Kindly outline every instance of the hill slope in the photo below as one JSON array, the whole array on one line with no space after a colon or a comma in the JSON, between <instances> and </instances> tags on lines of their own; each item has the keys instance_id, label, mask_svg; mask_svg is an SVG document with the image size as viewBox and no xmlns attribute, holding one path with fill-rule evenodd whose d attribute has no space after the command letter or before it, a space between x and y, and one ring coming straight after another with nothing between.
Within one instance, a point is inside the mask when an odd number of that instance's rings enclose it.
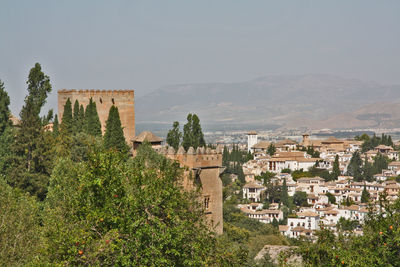
<instances>
[{"instance_id":1,"label":"hill slope","mask_svg":"<svg viewBox=\"0 0 400 267\"><path fill-rule=\"evenodd\" d=\"M188 113L193 112L199 115L203 123L234 124L276 124L289 127L306 126L311 127L323 125L323 121L329 118L330 122L338 120L338 125L342 124L353 127L352 121L346 122L347 117L342 113L351 113L365 106L380 102L391 101L395 99L400 99L400 86L389 86L376 83L344 78L323 74L312 74L310 75L274 75L262 77L247 82L233 83L213 83L181 84L167 86L141 97L136 100L136 114L137 122L171 123L176 120L183 121ZM358 120L354 125L359 124Z\"/></svg>"}]
</instances>

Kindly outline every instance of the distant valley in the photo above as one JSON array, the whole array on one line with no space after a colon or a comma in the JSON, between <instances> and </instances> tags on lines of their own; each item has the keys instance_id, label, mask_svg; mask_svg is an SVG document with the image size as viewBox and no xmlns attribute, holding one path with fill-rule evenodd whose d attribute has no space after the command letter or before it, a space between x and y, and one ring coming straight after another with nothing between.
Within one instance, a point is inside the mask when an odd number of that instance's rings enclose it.
<instances>
[{"instance_id":1,"label":"distant valley","mask_svg":"<svg viewBox=\"0 0 400 267\"><path fill-rule=\"evenodd\" d=\"M249 81L234 83L200 83L169 85L136 99L136 119L138 124L161 124L170 125L174 120L184 121L187 114L191 112L198 114L204 124L227 125L253 125L288 128L308 127L314 129L318 128L347 129L365 127L381 127L394 128L400 126L400 85L386 85L324 74L312 74L308 75L273 75L262 77Z\"/></svg>"}]
</instances>

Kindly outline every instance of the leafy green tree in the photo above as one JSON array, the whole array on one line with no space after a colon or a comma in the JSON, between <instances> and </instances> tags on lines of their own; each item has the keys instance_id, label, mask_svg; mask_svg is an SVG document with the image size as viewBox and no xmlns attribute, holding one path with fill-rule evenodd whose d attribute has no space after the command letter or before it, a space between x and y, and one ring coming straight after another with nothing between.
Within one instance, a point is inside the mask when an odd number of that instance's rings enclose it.
<instances>
[{"instance_id":1,"label":"leafy green tree","mask_svg":"<svg viewBox=\"0 0 400 267\"><path fill-rule=\"evenodd\" d=\"M25 99L25 103L20 113L21 123L16 133L15 141L12 145L12 155L9 160L10 167L7 173L7 178L10 184L21 189L29 192L43 199L46 193L48 179L51 172L53 156L52 153L52 134L44 131L42 120L39 115L42 108L46 102L47 94L51 92L51 86L49 77L42 72L40 64L36 63L34 67L30 71L27 82L28 86L28 94Z\"/></svg>"},{"instance_id":2,"label":"leafy green tree","mask_svg":"<svg viewBox=\"0 0 400 267\"><path fill-rule=\"evenodd\" d=\"M335 157L334 165L333 163L332 178L333 180L337 180L341 173L340 171L339 162L339 157L337 154Z\"/></svg>"},{"instance_id":3,"label":"leafy green tree","mask_svg":"<svg viewBox=\"0 0 400 267\"><path fill-rule=\"evenodd\" d=\"M62 119L61 128L62 132L67 135L71 135L73 133L74 127L73 122L73 118L72 107L70 99L68 98L65 105L64 106L64 110Z\"/></svg>"},{"instance_id":4,"label":"leafy green tree","mask_svg":"<svg viewBox=\"0 0 400 267\"><path fill-rule=\"evenodd\" d=\"M10 99L7 92L5 90L4 84L0 79L0 136L4 132L7 127L11 126L10 113L11 115L9 108L10 103Z\"/></svg>"},{"instance_id":5,"label":"leafy green tree","mask_svg":"<svg viewBox=\"0 0 400 267\"><path fill-rule=\"evenodd\" d=\"M136 158L127 162L121 154L111 151L91 154L87 162L77 163L63 159L59 161L52 176L45 208L44 229L44 237L38 257L38 262L49 265L93 265L116 266L222 266L237 262L234 256L225 254L225 246L219 243L209 230L204 218L202 206L198 201L198 192L186 192L181 186L182 172L178 165L153 151L149 145L141 145Z\"/></svg>"},{"instance_id":6,"label":"leafy green tree","mask_svg":"<svg viewBox=\"0 0 400 267\"><path fill-rule=\"evenodd\" d=\"M170 147L171 146L177 151L179 147L181 141L182 135L179 128L179 122L177 121L176 120L173 124L173 128L168 132L166 140L166 141Z\"/></svg>"},{"instance_id":7,"label":"leafy green tree","mask_svg":"<svg viewBox=\"0 0 400 267\"><path fill-rule=\"evenodd\" d=\"M121 152L126 153L129 149L126 143L123 130L120 119L119 112L117 107L113 105L110 109L108 118L106 124L106 129L104 137L104 142L105 148L110 149L116 149L116 150Z\"/></svg>"},{"instance_id":8,"label":"leafy green tree","mask_svg":"<svg viewBox=\"0 0 400 267\"><path fill-rule=\"evenodd\" d=\"M6 175L7 171L10 167L10 165L8 161L13 154L12 151L12 144L14 143L15 129L12 127L6 127L4 132L0 135L0 176L2 175Z\"/></svg>"},{"instance_id":9,"label":"leafy green tree","mask_svg":"<svg viewBox=\"0 0 400 267\"><path fill-rule=\"evenodd\" d=\"M271 156L273 156L275 154L276 150L275 145L271 143L268 147L267 149L267 153Z\"/></svg>"},{"instance_id":10,"label":"leafy green tree","mask_svg":"<svg viewBox=\"0 0 400 267\"><path fill-rule=\"evenodd\" d=\"M308 206L307 199L307 193L302 191L296 191L293 197L293 201L295 205L302 207Z\"/></svg>"},{"instance_id":11,"label":"leafy green tree","mask_svg":"<svg viewBox=\"0 0 400 267\"><path fill-rule=\"evenodd\" d=\"M369 201L370 195L368 191L366 190L366 186L364 186L361 197L361 202L364 203L368 203Z\"/></svg>"},{"instance_id":12,"label":"leafy green tree","mask_svg":"<svg viewBox=\"0 0 400 267\"><path fill-rule=\"evenodd\" d=\"M87 105L85 113L85 129L87 134L97 137L101 137L102 136L101 125L97 110L96 104L91 97L88 105Z\"/></svg>"},{"instance_id":13,"label":"leafy green tree","mask_svg":"<svg viewBox=\"0 0 400 267\"><path fill-rule=\"evenodd\" d=\"M40 211L39 206L35 199L23 193L19 190L11 188L6 182L4 177L0 176L0 230L0 240L1 244L0 249L0 266L24 266L30 263L39 252L38 250L38 246L40 239Z\"/></svg>"}]
</instances>

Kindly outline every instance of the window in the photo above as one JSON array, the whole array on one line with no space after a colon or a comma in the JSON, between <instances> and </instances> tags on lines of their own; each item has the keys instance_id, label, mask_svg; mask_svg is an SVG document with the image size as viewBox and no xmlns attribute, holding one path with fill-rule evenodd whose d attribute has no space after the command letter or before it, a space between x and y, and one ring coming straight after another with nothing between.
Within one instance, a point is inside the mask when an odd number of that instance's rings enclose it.
<instances>
[{"instance_id":1,"label":"window","mask_svg":"<svg viewBox=\"0 0 400 267\"><path fill-rule=\"evenodd\" d=\"M99 99L99 100L101 104L103 103L102 98Z\"/></svg>"},{"instance_id":2,"label":"window","mask_svg":"<svg viewBox=\"0 0 400 267\"><path fill-rule=\"evenodd\" d=\"M114 106L115 103L114 98L112 98L112 102Z\"/></svg>"},{"instance_id":3,"label":"window","mask_svg":"<svg viewBox=\"0 0 400 267\"><path fill-rule=\"evenodd\" d=\"M205 196L204 199L204 207L205 209L209 209L210 200L210 196Z\"/></svg>"}]
</instances>

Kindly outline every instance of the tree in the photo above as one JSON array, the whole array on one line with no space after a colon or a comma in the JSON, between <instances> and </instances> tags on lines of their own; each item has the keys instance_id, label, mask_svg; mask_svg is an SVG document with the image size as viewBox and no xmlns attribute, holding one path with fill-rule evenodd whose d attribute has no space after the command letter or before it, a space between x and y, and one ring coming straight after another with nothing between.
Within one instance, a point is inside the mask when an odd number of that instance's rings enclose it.
<instances>
[{"instance_id":1,"label":"tree","mask_svg":"<svg viewBox=\"0 0 400 267\"><path fill-rule=\"evenodd\" d=\"M364 184L364 186L361 197L361 202L364 203L368 203L369 201L370 195L368 191L367 192L366 187Z\"/></svg>"},{"instance_id":2,"label":"tree","mask_svg":"<svg viewBox=\"0 0 400 267\"><path fill-rule=\"evenodd\" d=\"M280 199L284 206L285 205L287 208L289 205L289 201L288 190L286 182L286 178L285 180L284 178L282 187L281 192L281 197Z\"/></svg>"},{"instance_id":3,"label":"tree","mask_svg":"<svg viewBox=\"0 0 400 267\"><path fill-rule=\"evenodd\" d=\"M206 145L204 138L204 137L200 123L200 120L196 114L193 114L192 119L192 133L194 145L192 146L196 149L198 147L205 147Z\"/></svg>"},{"instance_id":4,"label":"tree","mask_svg":"<svg viewBox=\"0 0 400 267\"><path fill-rule=\"evenodd\" d=\"M336 199L334 195L333 195L329 192L327 192L326 195L328 198L329 203L334 204L336 204Z\"/></svg>"},{"instance_id":5,"label":"tree","mask_svg":"<svg viewBox=\"0 0 400 267\"><path fill-rule=\"evenodd\" d=\"M268 147L267 150L268 154L271 156L273 156L275 154L276 150L275 145L271 143Z\"/></svg>"},{"instance_id":6,"label":"tree","mask_svg":"<svg viewBox=\"0 0 400 267\"><path fill-rule=\"evenodd\" d=\"M337 154L335 157L334 165L333 163L332 178L333 180L337 180L341 173L340 171L339 162L339 157Z\"/></svg>"},{"instance_id":7,"label":"tree","mask_svg":"<svg viewBox=\"0 0 400 267\"><path fill-rule=\"evenodd\" d=\"M373 175L374 175L373 171L373 167L372 166L368 160L367 156L365 156L363 170L363 174L364 180L369 181L369 182L373 181Z\"/></svg>"},{"instance_id":8,"label":"tree","mask_svg":"<svg viewBox=\"0 0 400 267\"><path fill-rule=\"evenodd\" d=\"M362 173L362 161L360 155L358 151L357 151L353 153L352 157L348 166L348 170L347 171L348 175L353 176L355 181L361 181L363 180Z\"/></svg>"},{"instance_id":9,"label":"tree","mask_svg":"<svg viewBox=\"0 0 400 267\"><path fill-rule=\"evenodd\" d=\"M70 99L68 98L65 105L64 104L64 109L61 126L61 130L63 134L70 135L73 133L74 127L73 122L73 118L72 107Z\"/></svg>"},{"instance_id":10,"label":"tree","mask_svg":"<svg viewBox=\"0 0 400 267\"><path fill-rule=\"evenodd\" d=\"M180 131L179 126L179 122L177 121L176 120L173 124L173 128L168 132L166 140L166 141L170 147L171 145L175 150L176 151L178 150L181 140L182 134Z\"/></svg>"},{"instance_id":11,"label":"tree","mask_svg":"<svg viewBox=\"0 0 400 267\"><path fill-rule=\"evenodd\" d=\"M84 113L83 106L80 106L78 100L75 100L73 111L73 131L75 134L81 132L83 129L84 117ZM82 111L81 109L82 107Z\"/></svg>"},{"instance_id":12,"label":"tree","mask_svg":"<svg viewBox=\"0 0 400 267\"><path fill-rule=\"evenodd\" d=\"M124 266L223 266L236 261L234 257L225 254L225 247L220 245L209 230L204 217L202 206L198 201L199 194L195 191L187 192L181 188L182 171L177 163L171 161L153 151L149 145L141 145L136 157L127 162L121 154L113 151L91 153L87 162L75 163L67 159L60 160L53 172L45 207L44 230L44 239L41 245L42 253L38 254L38 261L44 265L75 265Z\"/></svg>"},{"instance_id":13,"label":"tree","mask_svg":"<svg viewBox=\"0 0 400 267\"><path fill-rule=\"evenodd\" d=\"M58 136L59 132L59 126L58 115L56 114L54 119L53 126L53 132L54 136Z\"/></svg>"},{"instance_id":14,"label":"tree","mask_svg":"<svg viewBox=\"0 0 400 267\"><path fill-rule=\"evenodd\" d=\"M374 175L375 174L382 173L382 170L388 168L388 165L389 159L385 156L380 153L379 153L375 156L374 161L372 167Z\"/></svg>"},{"instance_id":15,"label":"tree","mask_svg":"<svg viewBox=\"0 0 400 267\"><path fill-rule=\"evenodd\" d=\"M7 92L6 92L4 87L4 83L0 80L0 136L4 132L7 127L11 126L10 113L9 107L10 103L10 99Z\"/></svg>"},{"instance_id":16,"label":"tree","mask_svg":"<svg viewBox=\"0 0 400 267\"><path fill-rule=\"evenodd\" d=\"M30 71L27 82L28 86L28 94L25 99L25 103L20 113L21 123L16 133L15 141L12 145L12 155L9 160L10 167L7 173L7 177L10 184L38 196L41 200L45 197L48 179L51 172L53 156L52 153L52 141L51 143L52 134L44 131L43 122L39 115L43 106L46 102L47 94L51 92L51 86L49 77L42 72L40 64L36 63Z\"/></svg>"},{"instance_id":17,"label":"tree","mask_svg":"<svg viewBox=\"0 0 400 267\"><path fill-rule=\"evenodd\" d=\"M0 219L1 223L0 240L1 244L0 249L0 266L24 266L30 263L39 252L38 249L38 245L40 241L40 221L39 217L40 211L39 206L35 199L21 192L20 190L12 188L6 183L4 177L0 176Z\"/></svg>"},{"instance_id":18,"label":"tree","mask_svg":"<svg viewBox=\"0 0 400 267\"><path fill-rule=\"evenodd\" d=\"M102 136L101 125L97 111L96 103L94 102L92 98L90 98L90 100L85 112L85 129L87 134L97 137L101 137Z\"/></svg>"},{"instance_id":19,"label":"tree","mask_svg":"<svg viewBox=\"0 0 400 267\"><path fill-rule=\"evenodd\" d=\"M124 153L128 151L128 147L125 140L123 129L121 125L121 122L118 109L117 107L113 105L110 109L108 118L106 124L106 129L104 137L104 142L105 148L110 149L116 149L116 150Z\"/></svg>"},{"instance_id":20,"label":"tree","mask_svg":"<svg viewBox=\"0 0 400 267\"><path fill-rule=\"evenodd\" d=\"M293 197L293 202L298 206L303 207L308 206L307 199L307 193L302 191L296 191Z\"/></svg>"},{"instance_id":21,"label":"tree","mask_svg":"<svg viewBox=\"0 0 400 267\"><path fill-rule=\"evenodd\" d=\"M205 147L206 144L204 138L200 124L200 120L196 114L188 114L187 118L187 122L184 126L183 131L183 138L182 145L186 151L189 147L193 147L195 149L198 147Z\"/></svg>"}]
</instances>

